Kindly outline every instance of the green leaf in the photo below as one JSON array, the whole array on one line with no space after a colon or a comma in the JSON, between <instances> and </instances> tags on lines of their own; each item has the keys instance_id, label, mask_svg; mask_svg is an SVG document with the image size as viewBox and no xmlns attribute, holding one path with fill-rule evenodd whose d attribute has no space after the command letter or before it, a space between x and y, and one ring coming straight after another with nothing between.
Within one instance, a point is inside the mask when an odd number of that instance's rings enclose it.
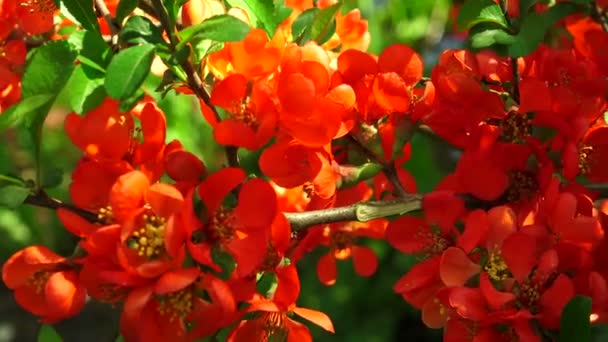
<instances>
[{"instance_id":1,"label":"green leaf","mask_svg":"<svg viewBox=\"0 0 608 342\"><path fill-rule=\"evenodd\" d=\"M246 11L251 19L254 26L263 28L266 32L269 38L272 38L277 28L284 20L288 18L292 11L292 10L284 5L284 1L262 0L253 1L243 0L227 0L226 2L232 7L238 7Z\"/></svg>"},{"instance_id":2,"label":"green leaf","mask_svg":"<svg viewBox=\"0 0 608 342\"><path fill-rule=\"evenodd\" d=\"M559 3L543 13L532 13L525 17L521 24L519 33L515 37L514 41L509 47L508 52L511 57L520 57L525 56L533 52L543 41L547 31L558 21L568 15L577 12L578 8L575 4L569 3Z\"/></svg>"},{"instance_id":3,"label":"green leaf","mask_svg":"<svg viewBox=\"0 0 608 342\"><path fill-rule=\"evenodd\" d=\"M128 98L133 95L142 84L149 73L151 65L153 61L155 46L150 44L131 47L121 51L113 58L108 67L105 82L105 87L108 94L113 98L123 100Z\"/></svg>"},{"instance_id":4,"label":"green leaf","mask_svg":"<svg viewBox=\"0 0 608 342\"><path fill-rule=\"evenodd\" d=\"M46 324L42 324L38 334L37 342L62 342L62 338L60 336L51 325Z\"/></svg>"},{"instance_id":5,"label":"green leaf","mask_svg":"<svg viewBox=\"0 0 608 342\"><path fill-rule=\"evenodd\" d=\"M218 247L213 247L211 251L211 255L213 262L217 264L222 270L220 274L217 275L223 280L227 280L235 269L236 267L236 263L234 259L230 253L223 251Z\"/></svg>"},{"instance_id":6,"label":"green leaf","mask_svg":"<svg viewBox=\"0 0 608 342\"><path fill-rule=\"evenodd\" d=\"M67 41L51 41L35 49L28 61L22 79L22 96L24 99L30 96L45 94L53 94L57 95L61 90L69 78L74 67L74 62L76 57L76 53Z\"/></svg>"},{"instance_id":7,"label":"green leaf","mask_svg":"<svg viewBox=\"0 0 608 342\"><path fill-rule=\"evenodd\" d=\"M111 47L107 44L99 34L91 31L85 31L82 41L82 45L78 59L81 63L104 73L112 58L113 54Z\"/></svg>"},{"instance_id":8,"label":"green leaf","mask_svg":"<svg viewBox=\"0 0 608 342\"><path fill-rule=\"evenodd\" d=\"M61 13L65 15L71 20L81 26L87 30L100 32L100 28L94 10L93 0L61 0Z\"/></svg>"},{"instance_id":9,"label":"green leaf","mask_svg":"<svg viewBox=\"0 0 608 342\"><path fill-rule=\"evenodd\" d=\"M165 42L159 29L151 20L142 16L134 16L129 18L121 30L119 37L120 41L128 43L139 44L141 43L164 44Z\"/></svg>"},{"instance_id":10,"label":"green leaf","mask_svg":"<svg viewBox=\"0 0 608 342\"><path fill-rule=\"evenodd\" d=\"M43 172L40 187L44 189L48 189L57 187L62 183L63 179L63 171L58 168L52 167Z\"/></svg>"},{"instance_id":11,"label":"green leaf","mask_svg":"<svg viewBox=\"0 0 608 342\"><path fill-rule=\"evenodd\" d=\"M515 36L510 35L501 28L496 28L496 25L492 24L479 24L472 28L469 32L469 37L472 49L481 49L489 47L498 44L506 44L504 45L512 44L515 40Z\"/></svg>"},{"instance_id":12,"label":"green leaf","mask_svg":"<svg viewBox=\"0 0 608 342\"><path fill-rule=\"evenodd\" d=\"M116 13L115 20L116 22L121 24L126 17L135 10L138 4L138 0L120 0L120 1L116 9Z\"/></svg>"},{"instance_id":13,"label":"green leaf","mask_svg":"<svg viewBox=\"0 0 608 342\"><path fill-rule=\"evenodd\" d=\"M66 86L66 91L69 92L69 103L72 110L79 114L84 114L99 106L107 95L104 86L104 74L96 70L90 68L84 65L81 65L76 68Z\"/></svg>"},{"instance_id":14,"label":"green leaf","mask_svg":"<svg viewBox=\"0 0 608 342\"><path fill-rule=\"evenodd\" d=\"M121 101L119 108L119 112L126 113L133 109L144 97L145 96L145 92L143 89L139 88L133 95Z\"/></svg>"},{"instance_id":15,"label":"green leaf","mask_svg":"<svg viewBox=\"0 0 608 342\"><path fill-rule=\"evenodd\" d=\"M220 42L233 42L242 41L247 35L251 29L248 24L233 16L223 14L211 17L198 24L186 28L179 32L179 35L182 40L178 45L178 49L180 48L193 38L204 39L208 39Z\"/></svg>"},{"instance_id":16,"label":"green leaf","mask_svg":"<svg viewBox=\"0 0 608 342\"><path fill-rule=\"evenodd\" d=\"M591 298L579 295L577 295L570 300L563 309L560 321L560 328L558 342L591 342L591 332L590 319L592 301Z\"/></svg>"},{"instance_id":17,"label":"green leaf","mask_svg":"<svg viewBox=\"0 0 608 342\"><path fill-rule=\"evenodd\" d=\"M310 30L309 28L312 27L313 23L315 20L316 16L320 10L317 8L311 8L303 12L296 18L292 24L292 36L294 37L294 41L298 42L299 45L303 45L311 39Z\"/></svg>"},{"instance_id":18,"label":"green leaf","mask_svg":"<svg viewBox=\"0 0 608 342\"><path fill-rule=\"evenodd\" d=\"M278 279L275 273L271 272L267 272L262 274L257 281L256 286L257 292L267 298L272 298L276 290L278 283Z\"/></svg>"},{"instance_id":19,"label":"green leaf","mask_svg":"<svg viewBox=\"0 0 608 342\"><path fill-rule=\"evenodd\" d=\"M30 193L32 193L30 189L22 186L14 185L8 185L0 188L0 206L6 207L10 209L16 208L22 204Z\"/></svg>"},{"instance_id":20,"label":"green leaf","mask_svg":"<svg viewBox=\"0 0 608 342\"><path fill-rule=\"evenodd\" d=\"M361 182L369 179L375 176L382 170L382 166L376 163L369 162L359 166L340 166L340 173L342 176L340 186L341 189L351 187L356 185Z\"/></svg>"},{"instance_id":21,"label":"green leaf","mask_svg":"<svg viewBox=\"0 0 608 342\"><path fill-rule=\"evenodd\" d=\"M486 23L488 22L496 24L508 30L508 24L500 7L500 6L491 0L469 0L464 3L459 12L457 23L459 29L466 30L480 23Z\"/></svg>"},{"instance_id":22,"label":"green leaf","mask_svg":"<svg viewBox=\"0 0 608 342\"><path fill-rule=\"evenodd\" d=\"M51 94L42 94L40 95L36 95L25 98L9 108L0 116L0 131L24 121L25 117L29 115L37 115L38 112L46 110L54 100L55 96Z\"/></svg>"},{"instance_id":23,"label":"green leaf","mask_svg":"<svg viewBox=\"0 0 608 342\"><path fill-rule=\"evenodd\" d=\"M310 29L311 31L310 35L312 40L316 41L317 43L321 44L328 40L335 31L335 24L336 26L335 18L341 7L341 2L338 3L320 10L316 15Z\"/></svg>"}]
</instances>

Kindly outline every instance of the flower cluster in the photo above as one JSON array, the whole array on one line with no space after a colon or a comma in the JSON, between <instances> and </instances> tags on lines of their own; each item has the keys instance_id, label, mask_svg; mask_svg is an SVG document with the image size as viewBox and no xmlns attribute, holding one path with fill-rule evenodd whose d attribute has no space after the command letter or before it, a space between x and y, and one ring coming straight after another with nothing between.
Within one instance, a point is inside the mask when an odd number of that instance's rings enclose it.
<instances>
[{"instance_id":1,"label":"flower cluster","mask_svg":"<svg viewBox=\"0 0 608 342\"><path fill-rule=\"evenodd\" d=\"M593 300L592 322L608 322L608 269L601 264L608 250L605 234L608 206L585 184L608 181L608 127L605 120L608 68L605 58L608 33L593 19L572 14L559 24L571 35L542 46L523 58L503 57L489 50L477 52L461 49L444 50L427 78L421 56L406 44L391 44L377 56L365 51L371 37L358 9L335 14L335 33L321 45L313 40L302 44L292 31L292 23L313 7L312 1L287 1L292 11L271 38L264 29L252 27L242 42L229 42L203 58L200 69L185 82L173 82L174 90L197 97L202 115L213 130L214 140L228 150L227 166L207 165L177 140L167 141L167 117L149 95L130 110L122 110L120 101L107 97L98 107L81 115L70 113L65 120L65 134L83 154L71 175L69 190L72 205L97 216L92 220L65 206L56 211L66 230L80 239L73 256L61 257L43 246L31 246L14 254L3 266L2 277L20 305L46 322L54 323L79 313L87 298L122 306L120 332L126 341L193 341L228 327L228 341L311 340L310 331L293 317L297 315L333 333L331 318L318 311L297 306L300 289L297 263L318 246L326 251L317 263L318 279L328 286L337 282L336 260L352 259L356 274L365 277L375 274L379 259L363 239L385 240L400 252L419 255L419 260L394 286L394 291L422 312L423 323L432 328L445 328L445 341L541 341L542 333L559 329L563 307L578 293ZM392 206L417 192L415 179L403 168L412 154L409 137L423 127L461 151L456 168L421 200L422 216L394 216L395 211L360 222L356 216L302 226L291 214L313 212L321 216L373 200ZM0 18L11 18L9 27L0 28L0 112L19 99L19 70L25 63L26 48L22 40L9 40L16 24L29 34L49 32L55 7L51 1L21 1L18 8L4 1ZM181 10L182 25L193 26L215 15L227 13L249 22L246 12L217 0L189 0ZM237 149L259 153L258 171L239 166ZM212 80L205 98L193 80ZM319 9L334 7L338 1L317 2ZM377 166L372 173L362 172L371 162ZM107 1L112 16L117 2Z\"/></svg>"}]
</instances>

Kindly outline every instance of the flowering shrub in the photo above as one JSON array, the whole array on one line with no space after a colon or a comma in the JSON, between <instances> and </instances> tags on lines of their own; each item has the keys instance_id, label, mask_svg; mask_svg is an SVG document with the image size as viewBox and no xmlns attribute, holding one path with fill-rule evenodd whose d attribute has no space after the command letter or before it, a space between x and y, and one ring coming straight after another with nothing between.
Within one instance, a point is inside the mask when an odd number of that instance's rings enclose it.
<instances>
[{"instance_id":1,"label":"flowering shrub","mask_svg":"<svg viewBox=\"0 0 608 342\"><path fill-rule=\"evenodd\" d=\"M23 308L50 324L78 315L88 298L121 307L120 334L125 341L193 341L225 333L228 341L311 341L309 322L334 333L331 318L318 310L299 306L299 261L319 246L324 252L316 264L319 281L328 286L337 282L337 262L351 258L356 275L372 277L378 268L378 256L363 240L384 240L399 252L419 256L391 289L419 311L426 327L443 330L444 341L591 341L591 325L608 323L607 242L608 206L604 184L608 179L608 128L604 114L608 106L608 1L466 0L457 10L456 28L464 34L470 48L444 50L426 75L422 57L409 45L392 43L377 56L366 52L371 40L367 23L357 8L348 8L346 1L130 0L0 0L0 127L21 129L32 137L38 162L41 157L43 123L62 89L68 91L70 110L63 123L65 134L82 155L71 173L68 201L50 198L40 161L34 180L0 174L0 204L13 208L23 204L53 208L66 230L79 239L72 255L62 257L43 245L32 245L15 253L3 265L1 278ZM196 101L201 115L212 129L213 139L226 155L220 161L206 162L167 133L172 125L155 100L173 91ZM412 156L411 138L422 131L446 142L461 151L456 167L429 193L418 193L416 179L403 167ZM142 85L151 73L162 75L162 82L154 91ZM242 151L254 155L255 163L242 163Z\"/></svg>"}]
</instances>

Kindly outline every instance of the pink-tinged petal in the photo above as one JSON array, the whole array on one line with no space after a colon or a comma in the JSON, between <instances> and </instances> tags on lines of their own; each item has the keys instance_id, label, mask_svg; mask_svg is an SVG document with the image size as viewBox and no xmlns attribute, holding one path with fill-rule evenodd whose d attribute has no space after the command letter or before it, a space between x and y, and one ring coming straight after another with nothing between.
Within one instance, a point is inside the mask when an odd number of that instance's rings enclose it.
<instances>
[{"instance_id":1,"label":"pink-tinged petal","mask_svg":"<svg viewBox=\"0 0 608 342\"><path fill-rule=\"evenodd\" d=\"M210 175L206 180L202 182L198 188L198 193L204 203L209 214L214 213L220 206L225 197L235 188L242 183L246 176L245 172L239 168L224 168Z\"/></svg>"},{"instance_id":2,"label":"pink-tinged petal","mask_svg":"<svg viewBox=\"0 0 608 342\"><path fill-rule=\"evenodd\" d=\"M181 210L184 203L184 200L183 196L179 190L173 186L161 183L156 183L151 186L145 194L145 200L151 207L155 214L164 218L168 218Z\"/></svg>"},{"instance_id":3,"label":"pink-tinged petal","mask_svg":"<svg viewBox=\"0 0 608 342\"><path fill-rule=\"evenodd\" d=\"M263 229L268 230L276 215L277 211L277 199L275 191L269 183L262 179L258 178L254 178L244 183L240 191L239 196L238 204L234 212L235 217L238 225L242 230L247 231L250 229Z\"/></svg>"},{"instance_id":4,"label":"pink-tinged petal","mask_svg":"<svg viewBox=\"0 0 608 342\"><path fill-rule=\"evenodd\" d=\"M167 272L160 276L156 283L154 291L155 293L160 295L179 291L194 283L198 278L201 273L197 267L191 267L193 268L180 269Z\"/></svg>"},{"instance_id":5,"label":"pink-tinged petal","mask_svg":"<svg viewBox=\"0 0 608 342\"><path fill-rule=\"evenodd\" d=\"M295 307L291 310L299 316L309 321L330 332L335 333L334 329L333 324L330 318L325 314L319 311L309 309L305 308Z\"/></svg>"},{"instance_id":6,"label":"pink-tinged petal","mask_svg":"<svg viewBox=\"0 0 608 342\"><path fill-rule=\"evenodd\" d=\"M441 279L446 286L463 286L471 277L480 272L481 268L478 264L472 262L462 249L455 247L448 247L443 253L441 257L441 262L439 272Z\"/></svg>"},{"instance_id":7,"label":"pink-tinged petal","mask_svg":"<svg viewBox=\"0 0 608 342\"><path fill-rule=\"evenodd\" d=\"M317 275L321 283L328 286L335 284L337 277L337 267L335 258L333 253L325 253L318 261L316 271L317 271Z\"/></svg>"},{"instance_id":8,"label":"pink-tinged petal","mask_svg":"<svg viewBox=\"0 0 608 342\"><path fill-rule=\"evenodd\" d=\"M355 272L359 275L364 277L368 277L374 274L378 266L378 259L376 253L372 249L368 247L358 246L352 245L352 255Z\"/></svg>"},{"instance_id":9,"label":"pink-tinged petal","mask_svg":"<svg viewBox=\"0 0 608 342\"><path fill-rule=\"evenodd\" d=\"M505 307L505 305L515 300L516 298L514 294L510 292L501 292L496 290L489 277L487 273L482 272L480 276L480 281L479 288L488 305L490 309L495 310L499 310Z\"/></svg>"},{"instance_id":10,"label":"pink-tinged petal","mask_svg":"<svg viewBox=\"0 0 608 342\"><path fill-rule=\"evenodd\" d=\"M515 232L507 237L502 244L501 253L503 259L516 280L521 283L530 273L538 260L537 248L535 239L530 235L520 232Z\"/></svg>"}]
</instances>

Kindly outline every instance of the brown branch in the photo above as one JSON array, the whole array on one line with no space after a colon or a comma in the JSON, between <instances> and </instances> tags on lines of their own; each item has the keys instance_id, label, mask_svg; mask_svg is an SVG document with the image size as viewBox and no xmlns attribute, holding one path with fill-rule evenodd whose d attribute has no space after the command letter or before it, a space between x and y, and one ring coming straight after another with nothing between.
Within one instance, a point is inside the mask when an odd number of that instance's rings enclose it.
<instances>
[{"instance_id":1,"label":"brown branch","mask_svg":"<svg viewBox=\"0 0 608 342\"><path fill-rule=\"evenodd\" d=\"M600 10L599 6L596 0L591 7L592 14L592 18L601 24L602 27L605 32L608 32L608 19L605 12Z\"/></svg>"},{"instance_id":2,"label":"brown branch","mask_svg":"<svg viewBox=\"0 0 608 342\"><path fill-rule=\"evenodd\" d=\"M114 21L104 1L105 0L95 0L95 6L97 10L107 24L110 30L111 34L111 38L112 45L116 45L118 41L118 35L119 27Z\"/></svg>"},{"instance_id":3,"label":"brown branch","mask_svg":"<svg viewBox=\"0 0 608 342\"><path fill-rule=\"evenodd\" d=\"M397 215L401 215L421 209L421 195L408 195L408 198L379 201L362 202L348 206L302 212L288 212L284 213L291 225L292 230L296 232L304 230L309 227L321 224L340 222L353 221L366 222L370 220Z\"/></svg>"},{"instance_id":4,"label":"brown branch","mask_svg":"<svg viewBox=\"0 0 608 342\"><path fill-rule=\"evenodd\" d=\"M99 218L97 214L80 208L68 203L65 203L57 199L50 197L47 193L41 190L36 193L30 195L25 199L24 203L29 205L51 209L56 210L60 208L64 208L77 214L86 220L92 223L99 222Z\"/></svg>"},{"instance_id":5,"label":"brown branch","mask_svg":"<svg viewBox=\"0 0 608 342\"><path fill-rule=\"evenodd\" d=\"M369 149L356 138L352 134L348 134L346 137L358 150L366 156L369 160L378 164L382 167L382 171L385 175L391 184L394 188L396 196L404 199L411 195L405 189L398 178L397 171L394 162L386 162L379 157L372 151Z\"/></svg>"}]
</instances>

